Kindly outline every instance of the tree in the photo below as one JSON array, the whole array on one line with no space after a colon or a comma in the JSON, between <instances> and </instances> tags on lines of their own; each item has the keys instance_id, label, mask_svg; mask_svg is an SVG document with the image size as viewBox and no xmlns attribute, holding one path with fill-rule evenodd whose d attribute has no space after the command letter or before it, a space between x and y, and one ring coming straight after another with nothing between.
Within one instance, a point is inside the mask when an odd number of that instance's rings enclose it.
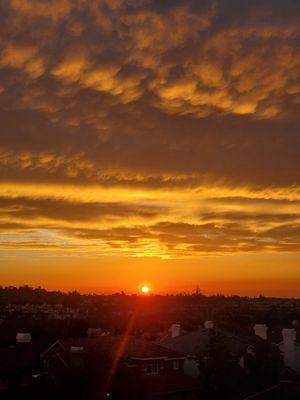
<instances>
[{"instance_id":1,"label":"tree","mask_svg":"<svg viewBox=\"0 0 300 400\"><path fill-rule=\"evenodd\" d=\"M200 386L207 398L211 400L218 399L233 399L238 398L240 393L244 375L242 370L238 363L237 358L233 357L225 343L224 339L220 333L217 333L212 330L210 334L209 341L203 352L198 357L198 362L200 373Z\"/></svg>"},{"instance_id":2,"label":"tree","mask_svg":"<svg viewBox=\"0 0 300 400\"><path fill-rule=\"evenodd\" d=\"M279 382L280 374L282 370L283 364L283 358L279 349L277 346L267 341L261 340L254 347L253 345L252 351L248 351L244 356L245 364L245 369L255 388L260 389L271 386Z\"/></svg>"}]
</instances>

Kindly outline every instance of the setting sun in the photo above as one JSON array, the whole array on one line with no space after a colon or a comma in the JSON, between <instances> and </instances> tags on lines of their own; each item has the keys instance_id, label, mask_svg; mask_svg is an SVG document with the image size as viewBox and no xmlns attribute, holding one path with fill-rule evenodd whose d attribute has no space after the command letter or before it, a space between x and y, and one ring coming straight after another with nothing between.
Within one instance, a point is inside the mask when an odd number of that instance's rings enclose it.
<instances>
[{"instance_id":1,"label":"setting sun","mask_svg":"<svg viewBox=\"0 0 300 400\"><path fill-rule=\"evenodd\" d=\"M148 291L150 290L148 286L144 286L141 288L141 292L145 294L150 292Z\"/></svg>"}]
</instances>

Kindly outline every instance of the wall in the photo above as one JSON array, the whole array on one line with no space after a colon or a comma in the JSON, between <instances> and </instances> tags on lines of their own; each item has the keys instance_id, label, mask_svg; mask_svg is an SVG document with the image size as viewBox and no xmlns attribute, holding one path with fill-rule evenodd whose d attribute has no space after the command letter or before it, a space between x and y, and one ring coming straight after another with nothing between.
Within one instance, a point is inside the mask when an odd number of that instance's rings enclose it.
<instances>
[{"instance_id":1,"label":"wall","mask_svg":"<svg viewBox=\"0 0 300 400\"><path fill-rule=\"evenodd\" d=\"M188 375L193 377L197 377L199 376L198 361L196 357L192 356L189 356L185 359L184 364L184 373Z\"/></svg>"}]
</instances>

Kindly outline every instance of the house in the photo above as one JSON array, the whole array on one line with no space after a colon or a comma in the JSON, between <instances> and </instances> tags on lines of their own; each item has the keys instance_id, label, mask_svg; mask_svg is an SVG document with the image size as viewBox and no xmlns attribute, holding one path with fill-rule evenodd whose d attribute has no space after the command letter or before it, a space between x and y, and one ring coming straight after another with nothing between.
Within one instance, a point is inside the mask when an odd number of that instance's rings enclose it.
<instances>
[{"instance_id":1,"label":"house","mask_svg":"<svg viewBox=\"0 0 300 400\"><path fill-rule=\"evenodd\" d=\"M178 351L186 356L184 363L184 372L189 375L195 377L199 376L198 361L198 354L203 353L210 341L212 333L220 333L225 343L232 355L240 359L241 365L243 361L243 353L246 352L259 341L261 341L260 338L253 336L241 337L222 330L215 329L212 321L206 321L203 328L201 327L198 329L182 335L180 334L180 330L177 325L175 330L171 328L171 337L160 341L160 345L172 350Z\"/></svg>"},{"instance_id":2,"label":"house","mask_svg":"<svg viewBox=\"0 0 300 400\"><path fill-rule=\"evenodd\" d=\"M174 350L131 336L111 335L88 338L76 338L56 341L41 354L43 362L43 371L49 386L50 390L56 391L69 390L65 388L70 384L73 390L72 396L76 395L80 398L79 392L84 394L84 398L93 398L97 393L97 398L106 398L138 400L171 399L183 399L188 400L197 399L197 381L184 373L184 366L185 356Z\"/></svg>"}]
</instances>

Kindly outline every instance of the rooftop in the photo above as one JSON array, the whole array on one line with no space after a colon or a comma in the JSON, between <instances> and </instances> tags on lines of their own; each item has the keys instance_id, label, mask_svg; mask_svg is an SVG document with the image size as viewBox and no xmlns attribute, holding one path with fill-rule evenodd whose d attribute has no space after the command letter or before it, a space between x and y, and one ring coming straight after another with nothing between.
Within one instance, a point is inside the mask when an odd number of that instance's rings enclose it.
<instances>
[{"instance_id":1,"label":"rooftop","mask_svg":"<svg viewBox=\"0 0 300 400\"><path fill-rule=\"evenodd\" d=\"M188 355L195 355L203 352L206 347L209 343L211 333L209 329L199 328L199 329L177 337L164 340L159 344L165 347L182 353ZM253 345L262 340L256 336L249 336L245 337L239 336L229 333L225 331L217 330L221 335L230 350L232 354L238 354L246 348L251 345Z\"/></svg>"},{"instance_id":2,"label":"rooftop","mask_svg":"<svg viewBox=\"0 0 300 400\"><path fill-rule=\"evenodd\" d=\"M123 358L155 358L159 357L174 358L179 358L184 356L183 354L175 350L167 348L149 341L130 336L129 338L119 335L113 335L109 336L104 336L92 338L74 338L59 340L59 341L68 353L71 347L83 347L85 353L107 354L113 357L121 348Z\"/></svg>"}]
</instances>

